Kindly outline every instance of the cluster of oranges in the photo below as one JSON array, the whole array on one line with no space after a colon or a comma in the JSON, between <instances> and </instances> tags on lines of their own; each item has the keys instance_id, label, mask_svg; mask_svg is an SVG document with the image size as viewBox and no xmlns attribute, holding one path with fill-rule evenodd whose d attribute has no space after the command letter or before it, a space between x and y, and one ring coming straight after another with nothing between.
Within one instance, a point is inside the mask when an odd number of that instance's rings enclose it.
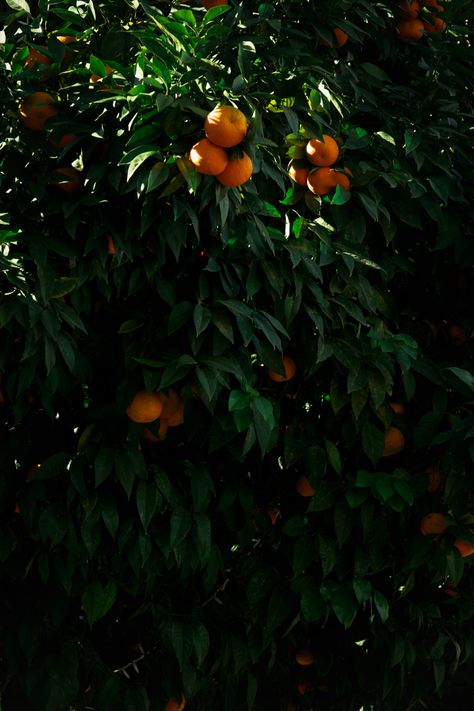
<instances>
[{"instance_id":1,"label":"cluster of oranges","mask_svg":"<svg viewBox=\"0 0 474 711\"><path fill-rule=\"evenodd\" d=\"M227 187L238 187L249 180L253 171L253 165L250 156L239 146L247 136L248 124L246 117L239 109L229 105L216 106L206 117L204 128L206 135L191 147L188 158L198 173L214 176L218 182ZM233 149L229 153L227 149Z\"/></svg>"},{"instance_id":2,"label":"cluster of oranges","mask_svg":"<svg viewBox=\"0 0 474 711\"><path fill-rule=\"evenodd\" d=\"M152 442L156 442L164 438L169 427L175 427L184 423L184 400L174 389L170 389L166 392L156 392L138 391L129 404L126 411L127 415L132 422L143 424L149 424L154 422L159 419L159 429L156 436L149 428L144 428L143 435L145 439Z\"/></svg>"},{"instance_id":3,"label":"cluster of oranges","mask_svg":"<svg viewBox=\"0 0 474 711\"><path fill-rule=\"evenodd\" d=\"M46 120L58 115L57 103L55 99L51 94L41 91L37 91L25 97L19 105L19 113L20 119L24 126L29 129L35 131L46 131ZM77 192L81 186L81 178L80 173L71 166L64 166L55 169L56 176L54 182L60 189L69 194ZM63 148L78 137L73 133L64 135L58 142L52 138L49 139L54 146L59 148Z\"/></svg>"},{"instance_id":4,"label":"cluster of oranges","mask_svg":"<svg viewBox=\"0 0 474 711\"><path fill-rule=\"evenodd\" d=\"M397 13L398 19L396 27L399 38L404 41L412 40L417 41L423 37L424 32L431 33L441 33L445 31L446 27L446 22L438 14L444 12L444 7L435 0L403 0L398 3ZM420 19L420 13L423 8L429 8L430 12L426 15L426 19Z\"/></svg>"},{"instance_id":5,"label":"cluster of oranges","mask_svg":"<svg viewBox=\"0 0 474 711\"><path fill-rule=\"evenodd\" d=\"M449 523L444 514L436 512L430 512L420 521L420 532L424 535L433 535L440 536L444 534L448 527ZM453 542L453 547L457 549L459 553L462 557L467 557L474 554L474 546L468 541L458 538Z\"/></svg>"},{"instance_id":6,"label":"cluster of oranges","mask_svg":"<svg viewBox=\"0 0 474 711\"><path fill-rule=\"evenodd\" d=\"M291 179L298 184L306 187L315 195L322 196L327 194L339 185L350 191L351 184L348 176L353 176L347 166L340 170L332 167L339 157L339 146L335 139L324 133L321 138L313 138L308 141L305 148L305 155L300 159L294 159L289 163L288 172Z\"/></svg>"}]
</instances>

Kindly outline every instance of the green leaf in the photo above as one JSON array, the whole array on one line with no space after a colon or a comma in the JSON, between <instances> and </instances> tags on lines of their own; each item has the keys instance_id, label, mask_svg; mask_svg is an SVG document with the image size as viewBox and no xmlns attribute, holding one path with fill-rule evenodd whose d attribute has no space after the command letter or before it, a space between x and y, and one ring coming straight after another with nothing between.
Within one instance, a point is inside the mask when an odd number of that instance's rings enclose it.
<instances>
[{"instance_id":1,"label":"green leaf","mask_svg":"<svg viewBox=\"0 0 474 711\"><path fill-rule=\"evenodd\" d=\"M109 580L104 586L97 579L87 585L82 595L82 605L90 627L95 622L105 616L115 602L117 589L115 583Z\"/></svg>"},{"instance_id":2,"label":"green leaf","mask_svg":"<svg viewBox=\"0 0 474 711\"><path fill-rule=\"evenodd\" d=\"M320 592L312 585L306 587L302 593L300 607L303 618L306 623L316 622L325 617L326 613L326 604Z\"/></svg>"},{"instance_id":3,"label":"green leaf","mask_svg":"<svg viewBox=\"0 0 474 711\"><path fill-rule=\"evenodd\" d=\"M357 605L352 591L344 588L338 588L333 594L331 598L331 604L334 612L338 620L347 629L350 627L357 613Z\"/></svg>"},{"instance_id":4,"label":"green leaf","mask_svg":"<svg viewBox=\"0 0 474 711\"><path fill-rule=\"evenodd\" d=\"M357 578L353 580L353 589L359 604L362 604L369 600L372 594L373 589L370 581L365 579Z\"/></svg>"},{"instance_id":5,"label":"green leaf","mask_svg":"<svg viewBox=\"0 0 474 711\"><path fill-rule=\"evenodd\" d=\"M384 448L384 435L380 430L370 423L366 423L362 429L362 444L364 451L374 466L375 466L382 456Z\"/></svg>"},{"instance_id":6,"label":"green leaf","mask_svg":"<svg viewBox=\"0 0 474 711\"><path fill-rule=\"evenodd\" d=\"M112 448L102 447L97 454L94 462L95 478L95 486L97 487L107 479L113 471L115 458L115 453Z\"/></svg>"},{"instance_id":7,"label":"green leaf","mask_svg":"<svg viewBox=\"0 0 474 711\"><path fill-rule=\"evenodd\" d=\"M279 627L292 611L294 602L293 596L285 585L278 585L272 592L268 607L266 625L269 633L273 632Z\"/></svg>"},{"instance_id":8,"label":"green leaf","mask_svg":"<svg viewBox=\"0 0 474 711\"><path fill-rule=\"evenodd\" d=\"M185 539L191 528L193 519L191 513L182 507L177 507L172 513L171 517L170 538L170 543L171 547L175 547Z\"/></svg>"},{"instance_id":9,"label":"green leaf","mask_svg":"<svg viewBox=\"0 0 474 711\"><path fill-rule=\"evenodd\" d=\"M28 2L25 0L6 0L7 5L12 9L19 12L23 12L29 14L31 14L30 8Z\"/></svg>"},{"instance_id":10,"label":"green leaf","mask_svg":"<svg viewBox=\"0 0 474 711\"><path fill-rule=\"evenodd\" d=\"M199 337L207 328L211 320L212 316L211 311L207 308L201 305L202 304L197 304L194 309L193 314L194 326L195 324L196 337Z\"/></svg>"},{"instance_id":11,"label":"green leaf","mask_svg":"<svg viewBox=\"0 0 474 711\"><path fill-rule=\"evenodd\" d=\"M138 511L144 530L147 531L158 505L158 491L156 485L153 481L140 481L137 487L136 494L136 501Z\"/></svg>"},{"instance_id":12,"label":"green leaf","mask_svg":"<svg viewBox=\"0 0 474 711\"><path fill-rule=\"evenodd\" d=\"M340 454L338 449L335 444L328 440L326 440L326 450L328 454L329 461L332 466L337 473L340 474L342 470L342 464Z\"/></svg>"},{"instance_id":13,"label":"green leaf","mask_svg":"<svg viewBox=\"0 0 474 711\"><path fill-rule=\"evenodd\" d=\"M115 472L118 479L125 491L128 500L130 500L135 477L135 473L128 458L124 454L116 451L114 460L115 464Z\"/></svg>"},{"instance_id":14,"label":"green leaf","mask_svg":"<svg viewBox=\"0 0 474 711\"><path fill-rule=\"evenodd\" d=\"M208 654L210 643L210 637L207 628L202 623L198 622L193 627L193 644L198 668L201 668Z\"/></svg>"},{"instance_id":15,"label":"green leaf","mask_svg":"<svg viewBox=\"0 0 474 711\"><path fill-rule=\"evenodd\" d=\"M386 598L383 594L378 591L374 591L374 600L375 606L383 623L386 622L390 615L390 611L389 604Z\"/></svg>"},{"instance_id":16,"label":"green leaf","mask_svg":"<svg viewBox=\"0 0 474 711\"><path fill-rule=\"evenodd\" d=\"M317 484L315 493L311 498L308 508L308 511L324 511L331 508L334 504L338 487L338 485L332 482L325 481L321 481Z\"/></svg>"}]
</instances>

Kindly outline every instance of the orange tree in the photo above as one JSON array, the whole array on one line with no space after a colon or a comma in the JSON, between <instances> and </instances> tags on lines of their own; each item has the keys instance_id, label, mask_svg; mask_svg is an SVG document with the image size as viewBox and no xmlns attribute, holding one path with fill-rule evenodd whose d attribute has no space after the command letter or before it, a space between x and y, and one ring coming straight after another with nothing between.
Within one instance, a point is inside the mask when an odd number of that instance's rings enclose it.
<instances>
[{"instance_id":1,"label":"orange tree","mask_svg":"<svg viewBox=\"0 0 474 711\"><path fill-rule=\"evenodd\" d=\"M472 65L469 0L406 2L246 0L206 9L215 2L6 0L1 9L0 248L0 578L0 699L5 711L215 709L282 709L367 710L469 708L473 690L474 398L472 291L474 286L472 232Z\"/></svg>"}]
</instances>

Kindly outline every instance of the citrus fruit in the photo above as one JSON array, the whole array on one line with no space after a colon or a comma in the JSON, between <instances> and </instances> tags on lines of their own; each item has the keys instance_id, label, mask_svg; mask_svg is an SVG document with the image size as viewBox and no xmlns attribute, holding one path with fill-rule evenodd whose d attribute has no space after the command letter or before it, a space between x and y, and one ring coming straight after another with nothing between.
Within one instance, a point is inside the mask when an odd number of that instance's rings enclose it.
<instances>
[{"instance_id":1,"label":"citrus fruit","mask_svg":"<svg viewBox=\"0 0 474 711\"><path fill-rule=\"evenodd\" d=\"M423 26L426 32L431 33L443 33L446 29L446 22L441 18L437 17L431 14L428 20L423 20Z\"/></svg>"},{"instance_id":2,"label":"citrus fruit","mask_svg":"<svg viewBox=\"0 0 474 711\"><path fill-rule=\"evenodd\" d=\"M211 175L215 176L224 171L228 164L229 160L228 155L222 147L216 145L205 137L193 145L189 154L189 160L195 167L197 172L203 174Z\"/></svg>"},{"instance_id":3,"label":"citrus fruit","mask_svg":"<svg viewBox=\"0 0 474 711\"><path fill-rule=\"evenodd\" d=\"M81 186L81 178L80 173L71 166L65 166L56 169L54 172L64 177L58 181L54 181L56 186L65 192L71 194L77 192Z\"/></svg>"},{"instance_id":4,"label":"citrus fruit","mask_svg":"<svg viewBox=\"0 0 474 711\"><path fill-rule=\"evenodd\" d=\"M288 169L288 173L291 179L299 185L306 186L309 172L310 169L307 164L301 161L292 160L289 165Z\"/></svg>"},{"instance_id":5,"label":"citrus fruit","mask_svg":"<svg viewBox=\"0 0 474 711\"><path fill-rule=\"evenodd\" d=\"M314 657L312 651L306 648L297 651L295 657L296 661L299 665L306 666L310 665L314 663Z\"/></svg>"},{"instance_id":6,"label":"citrus fruit","mask_svg":"<svg viewBox=\"0 0 474 711\"><path fill-rule=\"evenodd\" d=\"M420 530L423 535L428 535L432 534L437 535L441 534L445 531L448 526L444 514L443 514L433 512L426 515L422 520L420 524Z\"/></svg>"},{"instance_id":7,"label":"citrus fruit","mask_svg":"<svg viewBox=\"0 0 474 711\"><path fill-rule=\"evenodd\" d=\"M445 9L443 5L438 4L437 0L424 0L423 5L429 7L433 8L436 12L444 12Z\"/></svg>"},{"instance_id":8,"label":"citrus fruit","mask_svg":"<svg viewBox=\"0 0 474 711\"><path fill-rule=\"evenodd\" d=\"M435 492L441 488L442 482L442 477L439 469L434 467L429 467L424 470L427 476L427 491L431 493Z\"/></svg>"},{"instance_id":9,"label":"citrus fruit","mask_svg":"<svg viewBox=\"0 0 474 711\"><path fill-rule=\"evenodd\" d=\"M167 433L169 426L167 420L160 417L160 423L157 435L156 437L151 430L146 427L143 429L142 436L147 440L151 442L155 443L164 439Z\"/></svg>"},{"instance_id":10,"label":"citrus fruit","mask_svg":"<svg viewBox=\"0 0 474 711\"><path fill-rule=\"evenodd\" d=\"M424 29L423 23L420 19L412 18L397 23L397 30L399 37L402 41L419 41L423 37Z\"/></svg>"},{"instance_id":11,"label":"citrus fruit","mask_svg":"<svg viewBox=\"0 0 474 711\"><path fill-rule=\"evenodd\" d=\"M460 539L456 539L453 545L458 551L462 557L468 557L474 553L474 548L470 542Z\"/></svg>"},{"instance_id":12,"label":"citrus fruit","mask_svg":"<svg viewBox=\"0 0 474 711\"><path fill-rule=\"evenodd\" d=\"M420 10L420 4L418 0L412 0L412 2L408 2L408 0L404 0L401 2L399 2L397 13L399 16L405 19L414 19L418 17Z\"/></svg>"},{"instance_id":13,"label":"citrus fruit","mask_svg":"<svg viewBox=\"0 0 474 711\"><path fill-rule=\"evenodd\" d=\"M90 75L90 82L95 83L101 81L104 77L101 76L101 75L94 73ZM108 75L114 72L113 68L108 65L105 65L105 74Z\"/></svg>"},{"instance_id":14,"label":"citrus fruit","mask_svg":"<svg viewBox=\"0 0 474 711\"><path fill-rule=\"evenodd\" d=\"M299 494L304 497L310 497L314 495L315 491L308 479L305 475L301 475L296 482L296 489Z\"/></svg>"},{"instance_id":15,"label":"citrus fruit","mask_svg":"<svg viewBox=\"0 0 474 711\"><path fill-rule=\"evenodd\" d=\"M274 525L281 514L280 509L276 507L272 508L269 508L267 512L270 518L272 525Z\"/></svg>"},{"instance_id":16,"label":"citrus fruit","mask_svg":"<svg viewBox=\"0 0 474 711\"><path fill-rule=\"evenodd\" d=\"M455 324L449 327L449 336L451 341L454 346L460 346L464 345L468 338L466 330L464 327Z\"/></svg>"},{"instance_id":17,"label":"citrus fruit","mask_svg":"<svg viewBox=\"0 0 474 711\"><path fill-rule=\"evenodd\" d=\"M248 154L244 152L242 157L234 157L230 158L226 167L222 172L216 175L216 179L223 185L229 187L237 187L247 182L252 175L253 167L252 161Z\"/></svg>"},{"instance_id":18,"label":"citrus fruit","mask_svg":"<svg viewBox=\"0 0 474 711\"><path fill-rule=\"evenodd\" d=\"M389 402L389 405L393 412L400 415L405 413L405 406L401 403L393 402Z\"/></svg>"},{"instance_id":19,"label":"citrus fruit","mask_svg":"<svg viewBox=\"0 0 474 711\"><path fill-rule=\"evenodd\" d=\"M50 58L40 52L39 49L46 49L46 47L41 47L38 49L31 47L29 49L29 54L24 65L26 69L30 69L39 64L44 65L49 65L53 62Z\"/></svg>"},{"instance_id":20,"label":"citrus fruit","mask_svg":"<svg viewBox=\"0 0 474 711\"><path fill-rule=\"evenodd\" d=\"M333 28L333 32L335 36L337 44L340 47L344 46L348 40L348 36L346 32L339 28Z\"/></svg>"},{"instance_id":21,"label":"citrus fruit","mask_svg":"<svg viewBox=\"0 0 474 711\"><path fill-rule=\"evenodd\" d=\"M303 695L309 692L313 691L313 684L308 680L300 680L302 681L298 682L297 688L300 695Z\"/></svg>"},{"instance_id":22,"label":"citrus fruit","mask_svg":"<svg viewBox=\"0 0 474 711\"><path fill-rule=\"evenodd\" d=\"M183 711L186 705L186 701L184 696L182 693L181 698L181 703L174 697L170 698L165 707L165 711Z\"/></svg>"},{"instance_id":23,"label":"citrus fruit","mask_svg":"<svg viewBox=\"0 0 474 711\"><path fill-rule=\"evenodd\" d=\"M107 240L107 246L108 254L113 256L116 252L116 248L111 234L107 234L106 236Z\"/></svg>"},{"instance_id":24,"label":"citrus fruit","mask_svg":"<svg viewBox=\"0 0 474 711\"><path fill-rule=\"evenodd\" d=\"M296 374L297 368L294 360L289 356L284 355L282 358L282 362L284 371L284 375L277 372L271 369L268 370L268 374L271 380L278 382L285 382L291 380L294 376Z\"/></svg>"},{"instance_id":25,"label":"citrus fruit","mask_svg":"<svg viewBox=\"0 0 474 711\"><path fill-rule=\"evenodd\" d=\"M126 410L127 416L134 422L143 424L152 422L160 417L163 406L160 398L158 394L145 391L138 391L133 398Z\"/></svg>"},{"instance_id":26,"label":"citrus fruit","mask_svg":"<svg viewBox=\"0 0 474 711\"><path fill-rule=\"evenodd\" d=\"M392 426L385 431L384 436L384 448L382 456L385 457L397 455L401 452L405 445L405 439L403 434L399 428Z\"/></svg>"},{"instance_id":27,"label":"citrus fruit","mask_svg":"<svg viewBox=\"0 0 474 711\"><path fill-rule=\"evenodd\" d=\"M206 137L213 143L218 146L225 148L234 147L243 141L247 133L248 127L247 120L244 114L238 109L229 105L216 106L207 116L204 125Z\"/></svg>"},{"instance_id":28,"label":"citrus fruit","mask_svg":"<svg viewBox=\"0 0 474 711\"><path fill-rule=\"evenodd\" d=\"M20 103L19 110L20 118L24 126L32 130L44 130L46 121L50 118L56 116L58 112L56 106L55 99L49 93L43 92L34 92L28 96Z\"/></svg>"},{"instance_id":29,"label":"citrus fruit","mask_svg":"<svg viewBox=\"0 0 474 711\"><path fill-rule=\"evenodd\" d=\"M204 6L206 10L208 10L214 7L228 5L228 0L200 0L202 5Z\"/></svg>"},{"instance_id":30,"label":"citrus fruit","mask_svg":"<svg viewBox=\"0 0 474 711\"><path fill-rule=\"evenodd\" d=\"M306 146L306 157L311 164L316 166L323 167L331 166L337 159L339 155L339 148L337 142L330 136L324 133L321 139L315 138L309 140Z\"/></svg>"},{"instance_id":31,"label":"citrus fruit","mask_svg":"<svg viewBox=\"0 0 474 711\"><path fill-rule=\"evenodd\" d=\"M328 194L332 190L339 184L346 190L350 190L350 180L345 174L329 167L324 167L310 171L307 182L308 189L314 194L320 196Z\"/></svg>"}]
</instances>

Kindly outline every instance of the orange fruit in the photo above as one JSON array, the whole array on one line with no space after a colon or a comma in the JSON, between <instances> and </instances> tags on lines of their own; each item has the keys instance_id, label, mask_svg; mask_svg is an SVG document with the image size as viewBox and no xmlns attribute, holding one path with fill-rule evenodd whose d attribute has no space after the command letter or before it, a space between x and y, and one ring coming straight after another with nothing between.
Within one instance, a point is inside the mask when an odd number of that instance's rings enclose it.
<instances>
[{"instance_id":1,"label":"orange fruit","mask_svg":"<svg viewBox=\"0 0 474 711\"><path fill-rule=\"evenodd\" d=\"M50 65L53 61L45 55L40 52L37 48L30 47L28 56L25 63L25 69L30 69L38 64L45 65ZM46 49L46 47L40 47L40 49Z\"/></svg>"},{"instance_id":2,"label":"orange fruit","mask_svg":"<svg viewBox=\"0 0 474 711\"><path fill-rule=\"evenodd\" d=\"M300 695L303 695L309 692L313 691L313 684L308 680L303 680L298 683L297 688Z\"/></svg>"},{"instance_id":3,"label":"orange fruit","mask_svg":"<svg viewBox=\"0 0 474 711\"><path fill-rule=\"evenodd\" d=\"M384 435L384 448L382 456L384 457L393 456L399 454L405 446L405 439L403 434L399 428L391 426L386 431Z\"/></svg>"},{"instance_id":4,"label":"orange fruit","mask_svg":"<svg viewBox=\"0 0 474 711\"><path fill-rule=\"evenodd\" d=\"M327 194L339 184L346 190L350 190L351 187L349 178L343 173L328 167L323 167L311 171L308 176L307 182L307 186L310 191L316 195L321 196Z\"/></svg>"},{"instance_id":5,"label":"orange fruit","mask_svg":"<svg viewBox=\"0 0 474 711\"><path fill-rule=\"evenodd\" d=\"M107 234L106 236L107 240L108 252L109 255L114 255L116 252L116 248L111 234Z\"/></svg>"},{"instance_id":6,"label":"orange fruit","mask_svg":"<svg viewBox=\"0 0 474 711\"><path fill-rule=\"evenodd\" d=\"M439 469L434 467L429 467L424 470L427 476L427 492L433 493L437 491L441 487L442 483L442 477Z\"/></svg>"},{"instance_id":7,"label":"orange fruit","mask_svg":"<svg viewBox=\"0 0 474 711\"><path fill-rule=\"evenodd\" d=\"M444 12L445 9L444 6L437 3L437 0L424 0L423 5L425 6L434 8L436 12Z\"/></svg>"},{"instance_id":8,"label":"orange fruit","mask_svg":"<svg viewBox=\"0 0 474 711\"><path fill-rule=\"evenodd\" d=\"M46 121L50 118L58 114L54 97L45 92L34 92L25 98L19 105L19 112L20 118L24 126L32 130L44 130Z\"/></svg>"},{"instance_id":9,"label":"orange fruit","mask_svg":"<svg viewBox=\"0 0 474 711\"><path fill-rule=\"evenodd\" d=\"M443 590L447 596L448 595L450 597L458 597L459 595L459 593L455 591L453 587L449 585L445 585L444 587L443 585Z\"/></svg>"},{"instance_id":10,"label":"orange fruit","mask_svg":"<svg viewBox=\"0 0 474 711\"><path fill-rule=\"evenodd\" d=\"M169 425L167 420L160 417L160 425L158 431L158 436L155 436L150 429L145 427L143 430L142 435L145 439L151 442L155 443L164 439L167 433Z\"/></svg>"},{"instance_id":11,"label":"orange fruit","mask_svg":"<svg viewBox=\"0 0 474 711\"><path fill-rule=\"evenodd\" d=\"M216 145L205 137L193 145L189 154L189 160L195 167L198 173L216 176L224 171L228 164L229 160L227 153L222 147Z\"/></svg>"},{"instance_id":12,"label":"orange fruit","mask_svg":"<svg viewBox=\"0 0 474 711\"><path fill-rule=\"evenodd\" d=\"M295 362L291 357L284 355L282 357L282 362L284 371L284 375L276 372L271 369L268 370L268 374L271 380L278 382L285 382L291 380L295 376L297 369Z\"/></svg>"},{"instance_id":13,"label":"orange fruit","mask_svg":"<svg viewBox=\"0 0 474 711\"><path fill-rule=\"evenodd\" d=\"M306 186L309 172L310 168L305 164L299 161L292 160L289 165L288 169L288 173L291 179L299 185Z\"/></svg>"},{"instance_id":14,"label":"orange fruit","mask_svg":"<svg viewBox=\"0 0 474 711\"><path fill-rule=\"evenodd\" d=\"M204 6L206 10L208 10L214 7L226 5L228 5L228 0L200 0L202 5Z\"/></svg>"},{"instance_id":15,"label":"orange fruit","mask_svg":"<svg viewBox=\"0 0 474 711\"><path fill-rule=\"evenodd\" d=\"M419 41L422 37L424 32L424 28L423 23L420 19L411 18L397 23L396 27L399 37L403 41Z\"/></svg>"},{"instance_id":16,"label":"orange fruit","mask_svg":"<svg viewBox=\"0 0 474 711\"><path fill-rule=\"evenodd\" d=\"M238 109L229 105L216 106L207 116L204 125L206 137L216 145L224 148L228 148L236 146L244 140L246 136L248 128L247 120L244 114Z\"/></svg>"},{"instance_id":17,"label":"orange fruit","mask_svg":"<svg viewBox=\"0 0 474 711\"><path fill-rule=\"evenodd\" d=\"M322 139L314 138L309 140L306 146L306 156L309 162L313 165L321 167L331 166L337 159L339 155L339 148L337 142L330 136L326 134L323 134Z\"/></svg>"},{"instance_id":18,"label":"orange fruit","mask_svg":"<svg viewBox=\"0 0 474 711\"><path fill-rule=\"evenodd\" d=\"M19 514L20 512L21 514L21 510L18 502L16 502L14 512Z\"/></svg>"},{"instance_id":19,"label":"orange fruit","mask_svg":"<svg viewBox=\"0 0 474 711\"><path fill-rule=\"evenodd\" d=\"M405 19L414 19L418 17L420 10L420 4L418 0L412 0L412 2L408 2L408 0L404 0L399 3L397 14L401 17Z\"/></svg>"},{"instance_id":20,"label":"orange fruit","mask_svg":"<svg viewBox=\"0 0 474 711\"><path fill-rule=\"evenodd\" d=\"M464 327L457 325L452 325L449 329L449 336L452 344L456 346L460 346L464 345L468 338L466 330Z\"/></svg>"},{"instance_id":21,"label":"orange fruit","mask_svg":"<svg viewBox=\"0 0 474 711\"><path fill-rule=\"evenodd\" d=\"M421 521L420 526L420 530L423 535L428 535L432 534L437 535L441 534L445 531L448 526L444 514L436 513L433 512L426 515Z\"/></svg>"},{"instance_id":22,"label":"orange fruit","mask_svg":"<svg viewBox=\"0 0 474 711\"><path fill-rule=\"evenodd\" d=\"M103 77L97 74L94 73L90 75L90 82L95 83L96 83L100 81L105 77ZM105 65L105 70L106 76L114 72L113 68L108 65Z\"/></svg>"},{"instance_id":23,"label":"orange fruit","mask_svg":"<svg viewBox=\"0 0 474 711\"><path fill-rule=\"evenodd\" d=\"M77 139L77 135L73 133L69 133L62 136L57 140L51 136L48 140L52 145L58 148L63 148L73 141Z\"/></svg>"},{"instance_id":24,"label":"orange fruit","mask_svg":"<svg viewBox=\"0 0 474 711\"><path fill-rule=\"evenodd\" d=\"M474 548L470 542L459 539L456 539L453 545L458 551L462 557L468 557L474 553Z\"/></svg>"},{"instance_id":25,"label":"orange fruit","mask_svg":"<svg viewBox=\"0 0 474 711\"><path fill-rule=\"evenodd\" d=\"M393 412L400 415L405 413L405 406L401 403L393 402L389 402L389 405Z\"/></svg>"},{"instance_id":26,"label":"orange fruit","mask_svg":"<svg viewBox=\"0 0 474 711\"><path fill-rule=\"evenodd\" d=\"M306 666L313 664L315 660L313 654L311 650L307 648L296 651L295 657L296 661L299 665Z\"/></svg>"},{"instance_id":27,"label":"orange fruit","mask_svg":"<svg viewBox=\"0 0 474 711\"><path fill-rule=\"evenodd\" d=\"M181 404L180 408L167 418L166 421L169 427L173 427L178 426L184 423L184 406L185 405Z\"/></svg>"},{"instance_id":28,"label":"orange fruit","mask_svg":"<svg viewBox=\"0 0 474 711\"><path fill-rule=\"evenodd\" d=\"M160 417L163 406L160 398L158 394L145 391L138 391L133 398L126 410L127 416L134 422L146 424L154 421Z\"/></svg>"},{"instance_id":29,"label":"orange fruit","mask_svg":"<svg viewBox=\"0 0 474 711\"><path fill-rule=\"evenodd\" d=\"M335 36L337 44L340 47L344 46L345 44L348 40L348 36L346 32L339 28L333 28L333 32Z\"/></svg>"},{"instance_id":30,"label":"orange fruit","mask_svg":"<svg viewBox=\"0 0 474 711\"><path fill-rule=\"evenodd\" d=\"M165 711L183 711L186 705L186 701L184 696L182 693L181 698L181 703L174 697L170 698L165 707Z\"/></svg>"},{"instance_id":31,"label":"orange fruit","mask_svg":"<svg viewBox=\"0 0 474 711\"><path fill-rule=\"evenodd\" d=\"M216 175L216 179L223 185L229 187L238 187L248 181L252 175L253 169L252 161L248 154L244 152L242 157L233 157L229 159L227 166L222 172Z\"/></svg>"},{"instance_id":32,"label":"orange fruit","mask_svg":"<svg viewBox=\"0 0 474 711\"><path fill-rule=\"evenodd\" d=\"M280 509L276 507L272 508L269 508L267 512L271 520L272 525L274 525L281 514Z\"/></svg>"},{"instance_id":33,"label":"orange fruit","mask_svg":"<svg viewBox=\"0 0 474 711\"><path fill-rule=\"evenodd\" d=\"M58 168L54 171L66 177L58 182L54 182L56 186L65 192L71 194L76 192L80 189L81 185L81 178L80 173L71 166L66 166Z\"/></svg>"},{"instance_id":34,"label":"orange fruit","mask_svg":"<svg viewBox=\"0 0 474 711\"><path fill-rule=\"evenodd\" d=\"M305 475L301 475L296 482L296 489L299 494L304 497L310 497L314 495L315 491L308 479Z\"/></svg>"},{"instance_id":35,"label":"orange fruit","mask_svg":"<svg viewBox=\"0 0 474 711\"><path fill-rule=\"evenodd\" d=\"M423 20L423 26L426 32L431 33L441 33L445 31L447 26L445 21L440 18L430 14L430 20Z\"/></svg>"}]
</instances>

